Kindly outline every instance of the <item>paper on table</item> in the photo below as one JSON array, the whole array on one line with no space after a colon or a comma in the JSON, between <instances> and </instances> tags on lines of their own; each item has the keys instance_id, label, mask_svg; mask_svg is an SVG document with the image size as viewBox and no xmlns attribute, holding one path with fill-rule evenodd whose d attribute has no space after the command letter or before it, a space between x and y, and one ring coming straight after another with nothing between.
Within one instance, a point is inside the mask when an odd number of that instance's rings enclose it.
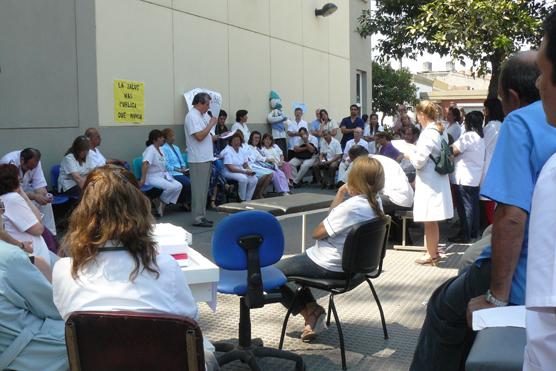
<instances>
[{"instance_id":1,"label":"paper on table","mask_svg":"<svg viewBox=\"0 0 556 371\"><path fill-rule=\"evenodd\" d=\"M525 328L525 306L508 306L504 307L499 307L480 310L473 312L473 321L472 319L473 330L476 331L491 327L518 327Z\"/></svg>"}]
</instances>

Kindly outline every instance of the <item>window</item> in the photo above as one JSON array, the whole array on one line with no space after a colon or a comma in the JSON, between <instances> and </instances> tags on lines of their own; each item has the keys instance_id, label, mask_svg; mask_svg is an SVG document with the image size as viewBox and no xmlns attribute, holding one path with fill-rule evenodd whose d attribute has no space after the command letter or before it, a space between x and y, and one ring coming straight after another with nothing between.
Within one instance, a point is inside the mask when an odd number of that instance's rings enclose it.
<instances>
[{"instance_id":1,"label":"window","mask_svg":"<svg viewBox=\"0 0 556 371\"><path fill-rule=\"evenodd\" d=\"M356 104L361 104L362 102L362 91L363 79L362 72L360 71L356 71Z\"/></svg>"}]
</instances>

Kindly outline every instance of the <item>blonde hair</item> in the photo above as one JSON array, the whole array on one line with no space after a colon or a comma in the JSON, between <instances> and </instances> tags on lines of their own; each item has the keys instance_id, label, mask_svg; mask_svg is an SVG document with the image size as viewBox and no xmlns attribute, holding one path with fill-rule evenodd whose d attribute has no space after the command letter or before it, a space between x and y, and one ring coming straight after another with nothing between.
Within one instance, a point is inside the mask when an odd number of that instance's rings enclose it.
<instances>
[{"instance_id":1,"label":"blonde hair","mask_svg":"<svg viewBox=\"0 0 556 371\"><path fill-rule=\"evenodd\" d=\"M155 241L152 236L154 219L151 214L151 207L149 199L140 192L137 182L131 173L123 168L113 165L107 165L94 169L88 176L84 186L82 198L70 217L68 231L62 243L63 250L73 258L72 265L72 277L76 279L79 271L93 261L101 249L110 240L122 245L131 255L136 264L130 275L131 282L139 275L141 269L154 274L158 279L159 274L156 259Z\"/></svg>"},{"instance_id":2,"label":"blonde hair","mask_svg":"<svg viewBox=\"0 0 556 371\"><path fill-rule=\"evenodd\" d=\"M383 218L384 214L377 200L377 195L384 187L385 179L384 170L381 164L378 160L365 156L360 156L355 159L350 170L347 181L349 189L363 195L367 196L368 201L375 214Z\"/></svg>"},{"instance_id":3,"label":"blonde hair","mask_svg":"<svg viewBox=\"0 0 556 371\"><path fill-rule=\"evenodd\" d=\"M441 108L437 104L432 102L428 100L422 100L417 104L416 108L416 112L422 114L436 125L438 130L442 132L444 129L443 125L439 121L441 114Z\"/></svg>"}]
</instances>

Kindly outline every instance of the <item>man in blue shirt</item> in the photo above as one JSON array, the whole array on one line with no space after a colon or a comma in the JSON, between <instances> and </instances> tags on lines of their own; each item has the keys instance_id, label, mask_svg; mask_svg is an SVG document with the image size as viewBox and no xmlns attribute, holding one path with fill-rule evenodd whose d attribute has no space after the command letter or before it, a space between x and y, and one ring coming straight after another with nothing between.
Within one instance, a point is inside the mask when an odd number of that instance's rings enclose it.
<instances>
[{"instance_id":1,"label":"man in blue shirt","mask_svg":"<svg viewBox=\"0 0 556 371\"><path fill-rule=\"evenodd\" d=\"M474 310L511 304L524 304L525 278L527 251L527 227L533 191L540 170L549 157L556 152L556 129L547 124L535 83L539 74L535 52L524 52L510 57L505 64L500 76L499 92L506 117L502 126L497 144L482 190L482 195L498 203L494 219L491 246L487 247L475 263L460 275L449 280L439 287L430 298L427 308L427 315L419 339L410 370L459 370L464 363L473 337L467 326Z\"/></svg>"},{"instance_id":2,"label":"man in blue shirt","mask_svg":"<svg viewBox=\"0 0 556 371\"><path fill-rule=\"evenodd\" d=\"M345 118L341 122L340 127L341 133L342 131L343 136L341 140L341 145L343 151L347 143L350 140L354 138L354 134L355 128L359 127L364 131L364 123L362 119L359 115L359 107L355 104L350 105L350 116Z\"/></svg>"}]
</instances>

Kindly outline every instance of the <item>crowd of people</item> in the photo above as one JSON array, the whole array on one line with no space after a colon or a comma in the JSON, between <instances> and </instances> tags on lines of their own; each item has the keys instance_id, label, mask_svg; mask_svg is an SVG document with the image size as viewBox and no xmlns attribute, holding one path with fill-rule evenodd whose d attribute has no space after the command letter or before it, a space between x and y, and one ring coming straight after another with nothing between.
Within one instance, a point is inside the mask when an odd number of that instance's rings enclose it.
<instances>
[{"instance_id":1,"label":"crowd of people","mask_svg":"<svg viewBox=\"0 0 556 371\"><path fill-rule=\"evenodd\" d=\"M415 119L402 104L391 128L380 126L377 114L360 116L358 105L350 106L350 115L337 124L324 108L316 110L316 119L310 124L303 120L303 110L297 107L285 131L286 141L275 142L272 134L249 130L247 110L237 110L235 124L228 131L225 110L213 118L209 111L210 95L198 93L185 120L187 161L176 144L173 129L151 130L141 159L141 175L137 180L123 160L106 158L100 153L101 135L94 127L75 139L61 160L57 191L77 200L57 256L48 242L57 236L50 195L41 165L41 152L33 147L11 152L0 158L0 217L0 369L27 370L63 370L68 368L64 336L64 321L73 312L81 310L113 311L118 310L177 314L197 319L197 306L177 262L169 256L157 253L152 235L154 222L150 200L140 188L149 185L159 189L157 211L162 216L168 204L177 204L193 213L195 226L211 227L214 223L206 218L206 208L215 205L218 193L236 188L240 201L263 197L271 183L278 194L287 194L309 175L324 188L338 188L326 218L313 230L314 245L304 253L284 259L276 265L287 277L299 274L320 278L342 278L342 249L349 229L358 223L401 210L413 210L413 221L424 224L426 254L415 261L426 266L439 264L439 222L451 219L456 208L460 229L448 240L465 244L479 238L484 226L492 224L488 245L472 244L465 253L470 263L435 290L427 304L426 315L410 370L460 370L475 335L469 329L474 310L511 305L527 305L527 341L524 370L551 369L556 352L556 290L556 251L552 237L556 228L554 187L556 167L556 10L544 22L544 35L540 50L516 53L505 61L500 76L499 99L486 99L483 112L474 111L464 114L456 106L445 112L434 102L422 101L415 107ZM304 317L301 340L312 341L323 327L326 311L305 288L291 312ZM289 307L297 288L289 282L280 289L283 304ZM218 369L210 342L204 341L208 369ZM452 156L454 169L449 169Z\"/></svg>"}]
</instances>

